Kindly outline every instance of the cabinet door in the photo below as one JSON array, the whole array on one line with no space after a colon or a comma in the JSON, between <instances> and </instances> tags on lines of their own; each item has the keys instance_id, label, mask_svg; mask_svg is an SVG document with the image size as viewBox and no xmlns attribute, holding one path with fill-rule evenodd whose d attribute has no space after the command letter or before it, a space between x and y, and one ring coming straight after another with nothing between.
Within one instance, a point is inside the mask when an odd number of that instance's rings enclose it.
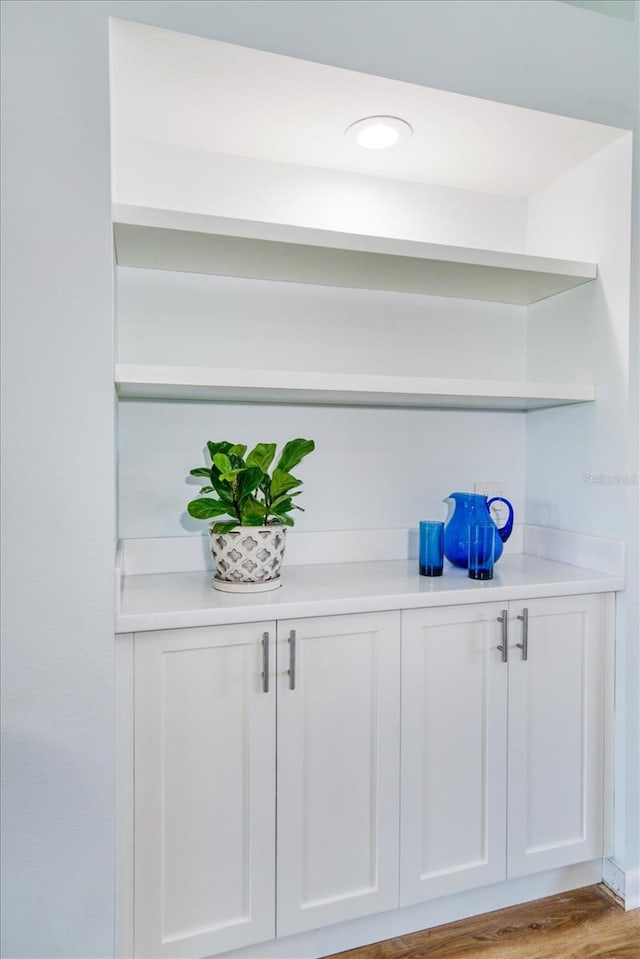
<instances>
[{"instance_id":1,"label":"cabinet door","mask_svg":"<svg viewBox=\"0 0 640 959\"><path fill-rule=\"evenodd\" d=\"M505 879L506 869L506 717L508 670L497 647L501 644L500 607L497 603L404 611L402 621L401 906Z\"/></svg>"},{"instance_id":2,"label":"cabinet door","mask_svg":"<svg viewBox=\"0 0 640 959\"><path fill-rule=\"evenodd\" d=\"M135 638L135 951L139 957L202 957L275 936L275 675L268 692L263 691L263 634L269 633L274 649L275 624L246 625L184 629L139 634Z\"/></svg>"},{"instance_id":3,"label":"cabinet door","mask_svg":"<svg viewBox=\"0 0 640 959\"><path fill-rule=\"evenodd\" d=\"M398 906L399 672L399 612L324 617L278 623L278 833L277 934L283 936ZM295 657L295 683L290 673L292 653Z\"/></svg>"},{"instance_id":4,"label":"cabinet door","mask_svg":"<svg viewBox=\"0 0 640 959\"><path fill-rule=\"evenodd\" d=\"M514 877L602 856L603 780L604 601L602 596L573 596L533 600L510 606L510 627L508 876ZM516 618L525 606L528 610L528 659L514 644L521 641L522 624Z\"/></svg>"}]
</instances>

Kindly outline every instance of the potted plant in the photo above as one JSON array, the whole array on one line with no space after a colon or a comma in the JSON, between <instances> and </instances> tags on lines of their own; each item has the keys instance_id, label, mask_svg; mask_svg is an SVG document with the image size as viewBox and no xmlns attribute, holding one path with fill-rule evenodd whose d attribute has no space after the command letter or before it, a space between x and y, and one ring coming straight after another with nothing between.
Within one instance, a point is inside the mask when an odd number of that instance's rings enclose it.
<instances>
[{"instance_id":1,"label":"potted plant","mask_svg":"<svg viewBox=\"0 0 640 959\"><path fill-rule=\"evenodd\" d=\"M293 500L300 495L301 480L292 475L291 470L316 448L313 440L297 438L286 443L272 470L276 454L276 443L259 443L245 456L248 446L224 441L206 443L212 466L192 468L189 475L207 478L207 484L200 489L200 497L188 503L187 510L193 518L205 520L222 517L209 527L210 542L215 570L213 584L216 589L233 592L254 592L277 588L280 584L280 572L286 541L286 528L295 524L290 512L301 508Z\"/></svg>"}]
</instances>

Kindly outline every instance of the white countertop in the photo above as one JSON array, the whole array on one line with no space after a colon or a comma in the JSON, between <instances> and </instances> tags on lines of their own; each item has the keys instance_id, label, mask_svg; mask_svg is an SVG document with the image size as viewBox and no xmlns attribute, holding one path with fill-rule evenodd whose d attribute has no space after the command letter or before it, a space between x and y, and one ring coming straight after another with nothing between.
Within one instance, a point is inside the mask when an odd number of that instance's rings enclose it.
<instances>
[{"instance_id":1,"label":"white countertop","mask_svg":"<svg viewBox=\"0 0 640 959\"><path fill-rule=\"evenodd\" d=\"M504 555L496 566L493 580L484 582L470 580L466 572L446 564L443 576L435 578L420 576L415 559L379 562L289 566L283 569L283 586L271 592L239 595L221 592L211 586L212 571L125 576L122 580L121 605L116 622L117 633L307 617L323 615L527 599L539 597L616 591L624 588L624 578L523 554Z\"/></svg>"}]
</instances>

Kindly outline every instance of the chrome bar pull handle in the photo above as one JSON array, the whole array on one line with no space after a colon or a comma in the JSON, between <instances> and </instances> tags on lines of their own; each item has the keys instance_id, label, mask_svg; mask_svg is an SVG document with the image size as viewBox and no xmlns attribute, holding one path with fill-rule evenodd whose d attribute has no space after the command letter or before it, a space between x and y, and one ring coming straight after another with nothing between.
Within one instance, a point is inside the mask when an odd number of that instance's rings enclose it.
<instances>
[{"instance_id":1,"label":"chrome bar pull handle","mask_svg":"<svg viewBox=\"0 0 640 959\"><path fill-rule=\"evenodd\" d=\"M516 644L521 650L521 659L526 661L528 658L528 609L524 608L521 615L516 618L522 622L522 642Z\"/></svg>"},{"instance_id":2,"label":"chrome bar pull handle","mask_svg":"<svg viewBox=\"0 0 640 959\"><path fill-rule=\"evenodd\" d=\"M263 683L262 688L265 693L269 693L269 632L264 632L262 637L263 659L263 670L261 674Z\"/></svg>"},{"instance_id":3,"label":"chrome bar pull handle","mask_svg":"<svg viewBox=\"0 0 640 959\"><path fill-rule=\"evenodd\" d=\"M501 651L502 657L501 655L502 662L507 663L508 661L508 609L503 609L500 616L497 617L497 621L501 623L501 637L502 643L497 648Z\"/></svg>"},{"instance_id":4,"label":"chrome bar pull handle","mask_svg":"<svg viewBox=\"0 0 640 959\"><path fill-rule=\"evenodd\" d=\"M289 679L289 686L290 690L294 690L296 681L296 630L291 629L289 634L288 641L290 645L290 667L288 671Z\"/></svg>"}]
</instances>

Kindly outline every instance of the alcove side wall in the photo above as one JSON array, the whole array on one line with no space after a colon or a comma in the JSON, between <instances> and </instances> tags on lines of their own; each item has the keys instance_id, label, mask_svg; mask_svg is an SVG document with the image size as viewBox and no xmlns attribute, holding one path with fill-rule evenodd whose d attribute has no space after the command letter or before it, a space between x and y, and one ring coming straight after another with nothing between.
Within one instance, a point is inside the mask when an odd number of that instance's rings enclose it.
<instances>
[{"instance_id":1,"label":"alcove side wall","mask_svg":"<svg viewBox=\"0 0 640 959\"><path fill-rule=\"evenodd\" d=\"M637 521L638 475L631 435L637 424L630 400L630 381L634 373L630 350L631 184L632 137L629 133L528 200L527 251L534 254L544 249L557 257L570 248L573 255L599 263L598 283L527 308L527 372L530 377L550 377L571 358L576 371L591 369L597 397L595 404L530 413L526 426L526 522L625 540L629 559L637 549ZM633 864L633 850L629 851L626 828L638 815L638 793L628 786L638 779L638 765L629 749L637 691L629 700L628 663L637 662L639 638L633 624L639 601L637 580L631 574L626 591L617 598L616 617L615 857L624 870Z\"/></svg>"}]
</instances>

